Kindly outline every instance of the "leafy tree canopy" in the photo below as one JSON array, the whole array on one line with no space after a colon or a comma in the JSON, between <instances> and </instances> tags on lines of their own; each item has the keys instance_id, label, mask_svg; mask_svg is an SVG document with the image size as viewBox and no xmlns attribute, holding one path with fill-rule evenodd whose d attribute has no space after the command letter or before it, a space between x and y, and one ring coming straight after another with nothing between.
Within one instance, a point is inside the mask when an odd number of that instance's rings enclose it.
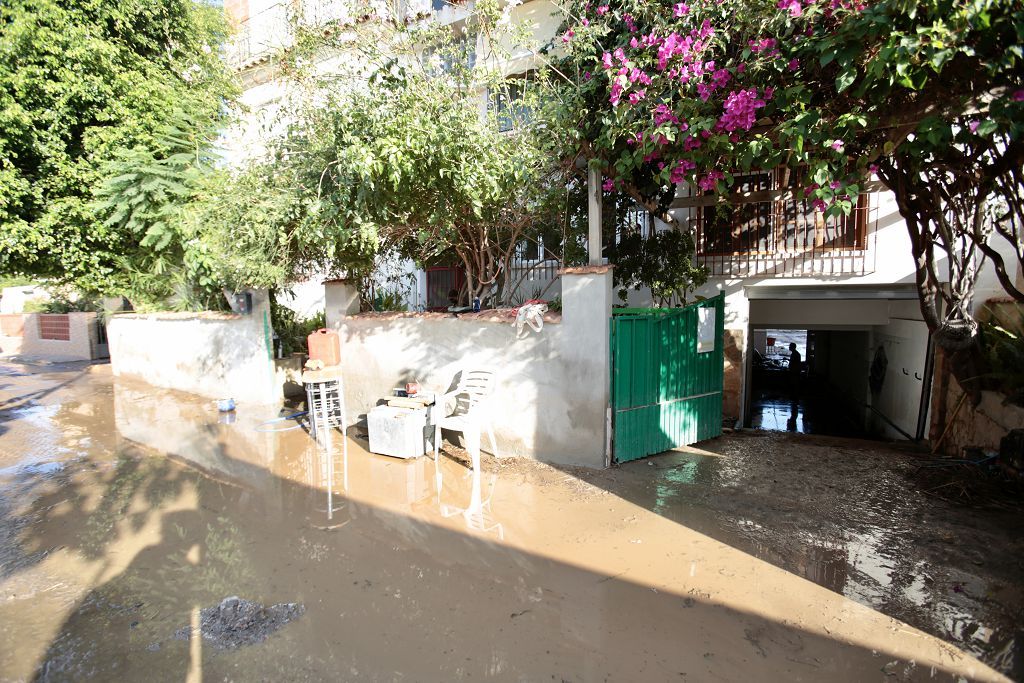
<instances>
[{"instance_id":1,"label":"leafy tree canopy","mask_svg":"<svg viewBox=\"0 0 1024 683\"><path fill-rule=\"evenodd\" d=\"M73 281L84 289L109 289L118 280L119 256L162 245L127 227L124 221L102 221L91 201L107 171L103 165L119 158L159 153L158 130L166 127L173 112L185 110L205 127L226 117L236 87L218 51L226 32L221 10L192 0L11 0L0 5L0 272Z\"/></svg>"},{"instance_id":2,"label":"leafy tree canopy","mask_svg":"<svg viewBox=\"0 0 1024 683\"><path fill-rule=\"evenodd\" d=\"M469 296L501 295L516 246L554 225L566 193L556 163L531 119L539 76L528 78L501 73L499 65L521 38L505 16L516 4L504 10L494 3L479 3L464 23L454 26L392 20L376 13L371 20L348 22L332 31L318 25L307 31L297 21L295 47L279 63L290 93L273 128L284 132L270 140L267 158L255 160L239 178L273 206L273 220L212 221L208 237L228 248L232 281L272 286L317 269L353 274L370 268L378 254L395 251L422 264L444 254L453 255L467 270ZM339 67L325 75L310 66L330 54L341 54ZM270 256L265 267L258 267L256 256Z\"/></svg>"},{"instance_id":3,"label":"leafy tree canopy","mask_svg":"<svg viewBox=\"0 0 1024 683\"><path fill-rule=\"evenodd\" d=\"M556 115L565 155L584 154L604 167L606 188L626 192L673 224L667 210L678 182L725 194L737 171L781 165L806 168L807 184L799 190L820 210L833 215L850 212L864 177L875 172L892 189L910 229L924 316L941 341L956 347L977 329L967 312L977 251L992 258L1009 293L1024 298L1012 285L1012 270L990 246L990 239L1006 239L1024 262L1021 166L1024 159L1024 8L1013 0L882 0L868 4L855 0L696 0L692 2L600 1L564 5L566 21L560 41L567 55L555 64L564 84ZM952 292L943 293L937 257L945 256ZM940 316L938 298L947 299L945 319Z\"/></svg>"}]
</instances>

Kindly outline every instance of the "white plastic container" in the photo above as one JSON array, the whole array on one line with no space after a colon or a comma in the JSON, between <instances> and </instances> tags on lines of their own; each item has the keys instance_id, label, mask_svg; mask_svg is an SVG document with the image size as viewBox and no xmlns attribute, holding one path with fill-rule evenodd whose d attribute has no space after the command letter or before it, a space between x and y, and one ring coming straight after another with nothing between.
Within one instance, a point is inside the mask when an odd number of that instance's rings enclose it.
<instances>
[{"instance_id":1,"label":"white plastic container","mask_svg":"<svg viewBox=\"0 0 1024 683\"><path fill-rule=\"evenodd\" d=\"M429 437L427 433L428 410L385 406L377 406L369 411L367 418L369 437L369 450L373 453L402 458L415 458L423 455L428 447Z\"/></svg>"}]
</instances>

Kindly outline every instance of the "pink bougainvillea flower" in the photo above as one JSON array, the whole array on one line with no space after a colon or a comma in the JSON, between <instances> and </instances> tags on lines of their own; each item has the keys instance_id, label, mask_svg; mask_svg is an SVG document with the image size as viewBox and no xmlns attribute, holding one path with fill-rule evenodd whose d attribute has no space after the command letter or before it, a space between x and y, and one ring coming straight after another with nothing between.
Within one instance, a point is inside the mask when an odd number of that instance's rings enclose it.
<instances>
[{"instance_id":1,"label":"pink bougainvillea flower","mask_svg":"<svg viewBox=\"0 0 1024 683\"><path fill-rule=\"evenodd\" d=\"M689 13L690 9L689 6L681 2L674 5L674 17L678 18L684 16Z\"/></svg>"},{"instance_id":2,"label":"pink bougainvillea flower","mask_svg":"<svg viewBox=\"0 0 1024 683\"><path fill-rule=\"evenodd\" d=\"M607 69L611 69L613 65L612 58L612 54L605 52L602 57L602 64L603 68Z\"/></svg>"},{"instance_id":3,"label":"pink bougainvillea flower","mask_svg":"<svg viewBox=\"0 0 1024 683\"><path fill-rule=\"evenodd\" d=\"M975 120L970 121L968 126L971 133L975 134L981 122Z\"/></svg>"},{"instance_id":4,"label":"pink bougainvillea flower","mask_svg":"<svg viewBox=\"0 0 1024 683\"><path fill-rule=\"evenodd\" d=\"M815 210L823 212L825 211L827 207L825 203L822 199L814 199L812 202L812 206Z\"/></svg>"},{"instance_id":5,"label":"pink bougainvillea flower","mask_svg":"<svg viewBox=\"0 0 1024 683\"><path fill-rule=\"evenodd\" d=\"M836 140L831 143L832 149L838 152L844 152L844 142L841 140Z\"/></svg>"},{"instance_id":6,"label":"pink bougainvillea flower","mask_svg":"<svg viewBox=\"0 0 1024 683\"><path fill-rule=\"evenodd\" d=\"M640 43L636 37L635 36L630 39L630 43L629 43L631 48L635 49L639 47Z\"/></svg>"},{"instance_id":7,"label":"pink bougainvillea flower","mask_svg":"<svg viewBox=\"0 0 1024 683\"><path fill-rule=\"evenodd\" d=\"M635 104L642 100L646 94L644 90L639 90L630 93L628 97L630 103Z\"/></svg>"},{"instance_id":8,"label":"pink bougainvillea flower","mask_svg":"<svg viewBox=\"0 0 1024 683\"><path fill-rule=\"evenodd\" d=\"M734 91L727 96L723 105L724 111L718 122L724 130L730 132L738 130L751 130L756 120L756 110L765 106L765 100L758 98L756 89L750 89Z\"/></svg>"},{"instance_id":9,"label":"pink bougainvillea flower","mask_svg":"<svg viewBox=\"0 0 1024 683\"><path fill-rule=\"evenodd\" d=\"M696 164L689 160L684 160L679 161L675 167L671 170L670 181L673 183L678 183L684 181L687 172L696 168Z\"/></svg>"},{"instance_id":10,"label":"pink bougainvillea flower","mask_svg":"<svg viewBox=\"0 0 1024 683\"><path fill-rule=\"evenodd\" d=\"M799 17L802 12L802 6L800 0L779 0L777 8L788 11L791 17Z\"/></svg>"},{"instance_id":11,"label":"pink bougainvillea flower","mask_svg":"<svg viewBox=\"0 0 1024 683\"><path fill-rule=\"evenodd\" d=\"M591 76L590 72L584 72L583 77L584 80L587 81L591 80Z\"/></svg>"},{"instance_id":12,"label":"pink bougainvillea flower","mask_svg":"<svg viewBox=\"0 0 1024 683\"><path fill-rule=\"evenodd\" d=\"M799 68L799 60L795 58L788 62L788 67L790 71L797 71Z\"/></svg>"},{"instance_id":13,"label":"pink bougainvillea flower","mask_svg":"<svg viewBox=\"0 0 1024 683\"><path fill-rule=\"evenodd\" d=\"M724 173L718 170L712 170L705 176L698 180L698 186L705 191L710 191L715 189L717 185L717 181L724 178Z\"/></svg>"},{"instance_id":14,"label":"pink bougainvillea flower","mask_svg":"<svg viewBox=\"0 0 1024 683\"><path fill-rule=\"evenodd\" d=\"M841 188L842 184L838 181L832 181L829 186L832 190L836 190Z\"/></svg>"},{"instance_id":15,"label":"pink bougainvillea flower","mask_svg":"<svg viewBox=\"0 0 1024 683\"><path fill-rule=\"evenodd\" d=\"M666 104L659 104L654 110L654 123L656 127L668 122L679 124L679 119Z\"/></svg>"},{"instance_id":16,"label":"pink bougainvillea flower","mask_svg":"<svg viewBox=\"0 0 1024 683\"><path fill-rule=\"evenodd\" d=\"M614 190L615 185L615 181L609 178L604 180L602 184L602 189L605 191L610 191Z\"/></svg>"},{"instance_id":17,"label":"pink bougainvillea flower","mask_svg":"<svg viewBox=\"0 0 1024 683\"><path fill-rule=\"evenodd\" d=\"M1024 89L1015 91L1012 95L1012 100L1016 102L1020 102L1024 101Z\"/></svg>"},{"instance_id":18,"label":"pink bougainvillea flower","mask_svg":"<svg viewBox=\"0 0 1024 683\"><path fill-rule=\"evenodd\" d=\"M568 43L575 35L573 30L569 29L563 36L562 39L563 43Z\"/></svg>"},{"instance_id":19,"label":"pink bougainvillea flower","mask_svg":"<svg viewBox=\"0 0 1024 683\"><path fill-rule=\"evenodd\" d=\"M630 33L637 31L637 27L634 19L631 14L624 14L622 19L625 24Z\"/></svg>"},{"instance_id":20,"label":"pink bougainvillea flower","mask_svg":"<svg viewBox=\"0 0 1024 683\"><path fill-rule=\"evenodd\" d=\"M639 83L643 85L650 85L652 82L651 78L642 70L635 67L628 71L630 83Z\"/></svg>"},{"instance_id":21,"label":"pink bougainvillea flower","mask_svg":"<svg viewBox=\"0 0 1024 683\"><path fill-rule=\"evenodd\" d=\"M876 173L879 171L879 167L877 164L871 163L873 164L869 164L868 169L870 173Z\"/></svg>"},{"instance_id":22,"label":"pink bougainvillea flower","mask_svg":"<svg viewBox=\"0 0 1024 683\"><path fill-rule=\"evenodd\" d=\"M609 101L614 107L620 102L623 89L623 85L618 76L612 84Z\"/></svg>"},{"instance_id":23,"label":"pink bougainvillea flower","mask_svg":"<svg viewBox=\"0 0 1024 683\"><path fill-rule=\"evenodd\" d=\"M588 18L583 18L581 22L584 27L588 27L590 22Z\"/></svg>"},{"instance_id":24,"label":"pink bougainvillea flower","mask_svg":"<svg viewBox=\"0 0 1024 683\"><path fill-rule=\"evenodd\" d=\"M602 5L597 8L597 14L602 16L606 14L609 10L609 6L607 5Z\"/></svg>"},{"instance_id":25,"label":"pink bougainvillea flower","mask_svg":"<svg viewBox=\"0 0 1024 683\"><path fill-rule=\"evenodd\" d=\"M621 64L626 65L627 60L624 49L620 47L615 49L613 53L614 58L618 60Z\"/></svg>"},{"instance_id":26,"label":"pink bougainvillea flower","mask_svg":"<svg viewBox=\"0 0 1024 683\"><path fill-rule=\"evenodd\" d=\"M820 187L818 183L814 183L804 189L804 193L805 197L809 195Z\"/></svg>"}]
</instances>

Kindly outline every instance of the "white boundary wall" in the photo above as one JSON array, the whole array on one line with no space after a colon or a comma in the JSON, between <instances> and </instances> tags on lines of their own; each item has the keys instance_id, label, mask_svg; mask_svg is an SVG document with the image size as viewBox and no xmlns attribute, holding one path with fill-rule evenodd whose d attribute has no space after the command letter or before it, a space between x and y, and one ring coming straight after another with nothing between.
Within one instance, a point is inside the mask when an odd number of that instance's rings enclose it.
<instances>
[{"instance_id":1,"label":"white boundary wall","mask_svg":"<svg viewBox=\"0 0 1024 683\"><path fill-rule=\"evenodd\" d=\"M233 398L240 404L274 404L282 399L282 386L276 375L272 349L272 333L268 299L265 292L254 293L252 314L243 316L218 313L183 313L117 314L108 322L108 337L113 375L137 377L155 386L189 392L212 398Z\"/></svg>"},{"instance_id":2,"label":"white boundary wall","mask_svg":"<svg viewBox=\"0 0 1024 683\"><path fill-rule=\"evenodd\" d=\"M102 358L107 355L107 346L100 343L96 322L99 316L94 312L74 312L66 314L54 314L49 317L67 316L70 340L42 339L40 328L40 317L45 314L36 313L16 314L3 314L8 320L4 326L20 327L22 333L17 336L6 336L0 328L0 357L10 357L15 356L26 359L43 359L56 362L77 361L85 361ZM14 324L11 319L21 318L21 325Z\"/></svg>"},{"instance_id":3,"label":"white boundary wall","mask_svg":"<svg viewBox=\"0 0 1024 683\"><path fill-rule=\"evenodd\" d=\"M448 391L456 374L463 369L487 369L497 373L497 388L489 407L501 455L515 455L555 463L602 467L606 466L607 414L609 403L609 320L612 294L610 268L570 270L563 275L563 315L560 321L546 323L539 334L527 329L519 334L507 319L487 319L486 315L455 317L442 314L397 314L353 315L351 286L342 281L327 283L327 323L340 332L347 415L350 424L363 418L368 410L408 381L418 380L427 390ZM485 435L482 446L486 452L490 447Z\"/></svg>"}]
</instances>

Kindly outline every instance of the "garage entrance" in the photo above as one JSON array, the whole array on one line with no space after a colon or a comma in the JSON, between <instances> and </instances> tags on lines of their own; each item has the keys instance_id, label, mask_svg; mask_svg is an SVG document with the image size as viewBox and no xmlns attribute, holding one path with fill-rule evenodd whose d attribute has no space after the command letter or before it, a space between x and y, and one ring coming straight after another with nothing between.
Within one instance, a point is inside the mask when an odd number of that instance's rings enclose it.
<instances>
[{"instance_id":1,"label":"garage entrance","mask_svg":"<svg viewBox=\"0 0 1024 683\"><path fill-rule=\"evenodd\" d=\"M744 425L748 428L838 436L920 439L926 427L931 368L930 340L926 325L921 321L913 289L876 289L852 287L798 288L765 287L749 289L750 321L744 388Z\"/></svg>"},{"instance_id":2,"label":"garage entrance","mask_svg":"<svg viewBox=\"0 0 1024 683\"><path fill-rule=\"evenodd\" d=\"M869 346L868 332L852 331L755 329L752 334L752 349L751 400L748 427L758 429L838 436L869 437L865 405L861 399L867 392L867 376L858 371L864 365L862 356Z\"/></svg>"}]
</instances>

